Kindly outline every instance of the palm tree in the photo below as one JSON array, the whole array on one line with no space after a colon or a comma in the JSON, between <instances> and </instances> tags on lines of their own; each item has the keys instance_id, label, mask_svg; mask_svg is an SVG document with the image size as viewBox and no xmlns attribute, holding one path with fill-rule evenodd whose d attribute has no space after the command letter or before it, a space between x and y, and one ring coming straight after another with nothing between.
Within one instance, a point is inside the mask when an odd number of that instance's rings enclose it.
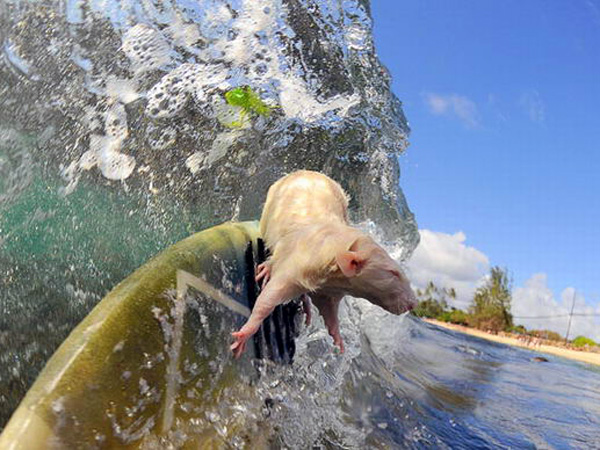
<instances>
[{"instance_id":1,"label":"palm tree","mask_svg":"<svg viewBox=\"0 0 600 450\"><path fill-rule=\"evenodd\" d=\"M480 328L489 328L495 331L506 330L513 326L512 317L510 310L510 305L512 297L511 292L511 282L507 270L496 266L491 268L490 276L484 285L476 290L470 310L473 317L474 325Z\"/></svg>"}]
</instances>

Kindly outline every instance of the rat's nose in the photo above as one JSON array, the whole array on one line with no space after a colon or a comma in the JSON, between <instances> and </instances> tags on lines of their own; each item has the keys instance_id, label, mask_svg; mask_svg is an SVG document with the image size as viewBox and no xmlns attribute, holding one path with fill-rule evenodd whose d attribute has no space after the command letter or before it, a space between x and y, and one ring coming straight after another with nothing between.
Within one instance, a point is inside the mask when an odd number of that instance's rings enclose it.
<instances>
[{"instance_id":1,"label":"rat's nose","mask_svg":"<svg viewBox=\"0 0 600 450\"><path fill-rule=\"evenodd\" d=\"M385 309L394 314L399 315L411 310L416 306L415 303L409 300L403 296L392 299L389 303L390 307Z\"/></svg>"},{"instance_id":2,"label":"rat's nose","mask_svg":"<svg viewBox=\"0 0 600 450\"><path fill-rule=\"evenodd\" d=\"M407 310L410 311L417 307L418 305L418 301L412 289L409 284L405 287L406 302L408 305Z\"/></svg>"}]
</instances>

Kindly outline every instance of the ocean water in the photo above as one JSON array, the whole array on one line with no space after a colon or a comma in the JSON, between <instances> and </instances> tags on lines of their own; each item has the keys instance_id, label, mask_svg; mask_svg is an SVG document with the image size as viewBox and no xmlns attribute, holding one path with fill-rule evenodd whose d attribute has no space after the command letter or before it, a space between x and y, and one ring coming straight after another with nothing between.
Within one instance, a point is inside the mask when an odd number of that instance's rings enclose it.
<instances>
[{"instance_id":1,"label":"ocean water","mask_svg":"<svg viewBox=\"0 0 600 450\"><path fill-rule=\"evenodd\" d=\"M430 325L410 315L399 317L389 315L361 300L350 299L345 302L341 330L348 349L343 356L335 352L319 324L304 331L299 339L298 354L292 367L275 369L257 384L258 402L263 398L277 399L269 409L269 427L274 427L272 441L276 447L303 448L312 445L322 448L469 448L519 448L592 449L600 447L598 432L600 420L600 371L598 367L547 355L548 362L534 361L538 353L495 343Z\"/></svg>"},{"instance_id":2,"label":"ocean water","mask_svg":"<svg viewBox=\"0 0 600 450\"><path fill-rule=\"evenodd\" d=\"M339 407L366 433L365 444L380 448L599 448L600 401L600 371L598 367L546 355L548 362L538 362L533 359L538 353L495 343L430 325L411 316L395 317L387 315L361 302L349 303L349 309L358 310L360 343L359 353L349 366L345 377L351 400L346 397Z\"/></svg>"},{"instance_id":3,"label":"ocean water","mask_svg":"<svg viewBox=\"0 0 600 450\"><path fill-rule=\"evenodd\" d=\"M323 171L338 180L351 195L351 220L374 233L400 261L407 259L419 241L415 220L401 190L399 156L405 150L409 129L399 100L389 91L390 76L377 58L372 38L368 2L359 0L341 2L298 0L258 2L240 0L172 1L47 1L43 2L9 1L0 3L0 422L3 427L53 352L82 318L121 280L163 248L201 229L226 221L257 218L268 186L282 174L301 168ZM549 362L534 362L535 353L479 340L429 325L411 316L391 316L361 300L347 299L342 310L342 330L347 350L342 356L334 350L319 317L298 337L296 358L292 366L267 365L258 379L245 380L197 423L223 436L223 447L250 447L258 441L273 448L600 448L600 372L596 367L548 356ZM266 117L226 104L224 93L239 86L250 86L272 110ZM230 423L242 413L247 423L244 433L232 433ZM156 448L184 446L185 436L175 436Z\"/></svg>"}]
</instances>

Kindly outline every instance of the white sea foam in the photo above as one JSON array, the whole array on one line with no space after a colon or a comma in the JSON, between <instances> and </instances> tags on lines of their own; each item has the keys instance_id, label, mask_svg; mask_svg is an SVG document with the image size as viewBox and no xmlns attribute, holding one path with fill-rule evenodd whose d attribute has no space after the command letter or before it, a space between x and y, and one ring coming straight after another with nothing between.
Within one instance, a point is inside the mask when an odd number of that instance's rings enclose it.
<instances>
[{"instance_id":1,"label":"white sea foam","mask_svg":"<svg viewBox=\"0 0 600 450\"><path fill-rule=\"evenodd\" d=\"M127 31L123 39L122 49L132 63L132 68L135 73L141 73L158 69L167 65L172 62L171 51L171 47L163 35L158 31L145 24L138 24Z\"/></svg>"}]
</instances>

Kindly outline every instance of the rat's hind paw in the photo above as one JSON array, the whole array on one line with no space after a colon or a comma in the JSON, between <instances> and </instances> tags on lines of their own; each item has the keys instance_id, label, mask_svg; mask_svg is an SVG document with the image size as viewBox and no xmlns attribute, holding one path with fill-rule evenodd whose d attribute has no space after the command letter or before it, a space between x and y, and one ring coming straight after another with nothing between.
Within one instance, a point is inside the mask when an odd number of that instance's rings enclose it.
<instances>
[{"instance_id":1,"label":"rat's hind paw","mask_svg":"<svg viewBox=\"0 0 600 450\"><path fill-rule=\"evenodd\" d=\"M334 344L335 345L339 347L340 351L340 353L344 353L345 347L344 349L344 344L343 340L341 336L338 331L337 336L333 336Z\"/></svg>"},{"instance_id":2,"label":"rat's hind paw","mask_svg":"<svg viewBox=\"0 0 600 450\"><path fill-rule=\"evenodd\" d=\"M271 270L270 265L266 262L259 264L256 269L256 275L255 279L258 284L262 279L262 281L261 288L262 286L263 289L270 279L271 274Z\"/></svg>"},{"instance_id":3,"label":"rat's hind paw","mask_svg":"<svg viewBox=\"0 0 600 450\"><path fill-rule=\"evenodd\" d=\"M312 315L311 306L311 301L310 297L306 294L303 294L301 297L303 311L305 314L305 325L308 326L311 324Z\"/></svg>"},{"instance_id":4,"label":"rat's hind paw","mask_svg":"<svg viewBox=\"0 0 600 450\"><path fill-rule=\"evenodd\" d=\"M343 340L341 334L339 330L339 327L334 327L336 328L331 328L328 330L330 335L333 339L333 341L334 345L338 347L340 351L340 353L344 353L345 348Z\"/></svg>"}]
</instances>

